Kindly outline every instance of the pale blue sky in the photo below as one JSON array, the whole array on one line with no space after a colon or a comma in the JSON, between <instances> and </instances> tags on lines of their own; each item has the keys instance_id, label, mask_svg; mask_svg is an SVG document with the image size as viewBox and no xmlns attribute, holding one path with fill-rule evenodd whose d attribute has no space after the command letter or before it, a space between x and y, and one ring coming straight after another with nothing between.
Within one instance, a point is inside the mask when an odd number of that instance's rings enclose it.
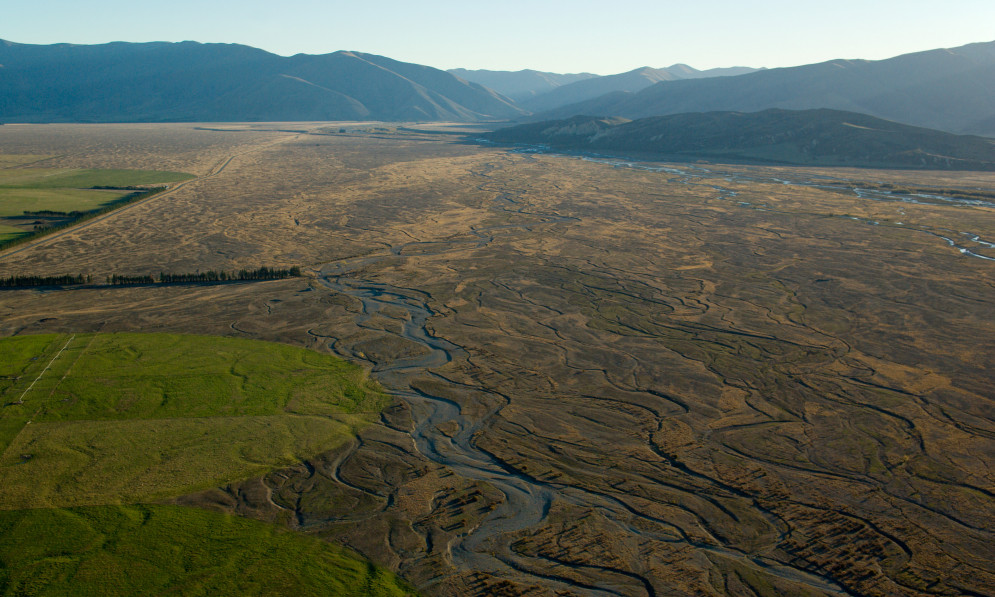
<instances>
[{"instance_id":1,"label":"pale blue sky","mask_svg":"<svg viewBox=\"0 0 995 597\"><path fill-rule=\"evenodd\" d=\"M284 55L326 53L342 49L362 51L441 68L535 69L559 72L587 71L607 75L643 66L663 67L680 61L701 69L737 65L774 67L811 63L837 58L879 59L914 51L995 40L995 1L991 0L843 0L815 2L800 0L693 0L689 2L577 0L506 0L499 2L464 0L381 1L253 0L176 0L153 3L136 0L0 0L0 38L23 43L101 43L111 41L168 41L237 42Z\"/></svg>"}]
</instances>

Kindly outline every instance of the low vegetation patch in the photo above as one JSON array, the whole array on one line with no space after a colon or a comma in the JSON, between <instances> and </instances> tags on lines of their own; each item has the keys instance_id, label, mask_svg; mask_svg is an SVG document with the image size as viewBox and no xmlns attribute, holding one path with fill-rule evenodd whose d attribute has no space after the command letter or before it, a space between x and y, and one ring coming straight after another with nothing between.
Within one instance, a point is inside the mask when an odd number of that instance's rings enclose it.
<instances>
[{"instance_id":1,"label":"low vegetation patch","mask_svg":"<svg viewBox=\"0 0 995 597\"><path fill-rule=\"evenodd\" d=\"M333 357L286 345L241 339L165 334L83 334L12 337L1 340L0 399L5 405L0 412L0 509L125 503L166 497L253 476L272 468L297 461L340 444L382 409L387 398L366 379L364 371Z\"/></svg>"},{"instance_id":2,"label":"low vegetation patch","mask_svg":"<svg viewBox=\"0 0 995 597\"><path fill-rule=\"evenodd\" d=\"M411 595L415 592L393 574L370 564L348 550L320 540L247 519L188 508L165 506L98 507L0 512L0 595L65 595L88 596L121 595L366 595L380 597Z\"/></svg>"}]
</instances>

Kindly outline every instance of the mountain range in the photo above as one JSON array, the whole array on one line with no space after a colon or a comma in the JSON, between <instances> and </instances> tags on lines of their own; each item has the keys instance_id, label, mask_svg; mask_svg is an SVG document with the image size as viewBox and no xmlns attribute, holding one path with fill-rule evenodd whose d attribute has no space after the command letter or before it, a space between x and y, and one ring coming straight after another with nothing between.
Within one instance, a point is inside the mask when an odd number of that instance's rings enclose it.
<instances>
[{"instance_id":1,"label":"mountain range","mask_svg":"<svg viewBox=\"0 0 995 597\"><path fill-rule=\"evenodd\" d=\"M492 89L516 102L520 102L553 90L561 86L588 79L598 78L598 74L586 73L564 74L538 71L529 69L517 71L472 70L459 68L446 71L465 80L477 83Z\"/></svg>"},{"instance_id":2,"label":"mountain range","mask_svg":"<svg viewBox=\"0 0 995 597\"><path fill-rule=\"evenodd\" d=\"M798 110L828 108L862 113L908 124L958 133L995 135L995 41L908 54L884 60L835 60L811 65L772 69L731 77L663 81L634 93L619 89L596 98L555 108L530 117L535 120L561 119L580 114L594 114L635 119L651 116L695 112L726 111L752 112L774 108Z\"/></svg>"},{"instance_id":3,"label":"mountain range","mask_svg":"<svg viewBox=\"0 0 995 597\"><path fill-rule=\"evenodd\" d=\"M684 64L678 64L665 68L642 67L623 73L578 81L555 89L520 103L522 107L531 112L539 112L599 97L609 93L626 92L631 93L640 91L660 82L702 78L733 76L750 73L758 70L747 67L735 67L700 71Z\"/></svg>"},{"instance_id":4,"label":"mountain range","mask_svg":"<svg viewBox=\"0 0 995 597\"><path fill-rule=\"evenodd\" d=\"M688 113L632 120L578 116L564 120L526 124L494 131L483 136L490 142L540 144L559 149L604 152L683 159L702 159L824 166L848 166L953 170L995 170L995 140L914 127L861 114L827 109L803 110L771 109L752 113L730 112Z\"/></svg>"},{"instance_id":5,"label":"mountain range","mask_svg":"<svg viewBox=\"0 0 995 597\"><path fill-rule=\"evenodd\" d=\"M631 119L694 112L755 112L774 108L801 110L824 108L861 113L906 124L956 133L995 135L995 41L914 53L883 60L836 60L804 66L755 70L744 67L699 71L681 63L662 69L645 67L613 75L454 70L450 72L370 54L342 51L329 54L284 57L244 45L188 42L29 45L0 40L0 122L103 122L371 120L396 121L543 121L590 115Z\"/></svg>"},{"instance_id":6,"label":"mountain range","mask_svg":"<svg viewBox=\"0 0 995 597\"><path fill-rule=\"evenodd\" d=\"M514 72L502 71L473 71L462 69L454 69L447 71L470 81L482 84L512 99L529 111L541 111L598 97L607 93L620 91L635 92L661 81L738 75L753 72L759 69L744 67L717 68L702 71L684 64L677 64L664 68L641 67L624 73L602 76L585 73L566 75L527 70Z\"/></svg>"},{"instance_id":7,"label":"mountain range","mask_svg":"<svg viewBox=\"0 0 995 597\"><path fill-rule=\"evenodd\" d=\"M284 57L239 44L204 44L193 42L112 43L97 45L27 45L0 40L0 122L312 121L317 120L469 121L512 118L524 114L523 110L490 89L464 80L442 70L357 52Z\"/></svg>"}]
</instances>

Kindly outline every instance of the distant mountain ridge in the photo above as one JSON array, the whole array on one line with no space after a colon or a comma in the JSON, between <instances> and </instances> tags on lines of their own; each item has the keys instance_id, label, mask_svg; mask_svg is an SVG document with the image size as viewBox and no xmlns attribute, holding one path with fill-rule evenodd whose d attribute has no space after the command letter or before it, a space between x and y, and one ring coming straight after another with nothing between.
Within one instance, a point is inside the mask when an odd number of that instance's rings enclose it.
<instances>
[{"instance_id":1,"label":"distant mountain ridge","mask_svg":"<svg viewBox=\"0 0 995 597\"><path fill-rule=\"evenodd\" d=\"M825 108L863 113L908 124L958 133L995 135L995 41L907 54L884 60L834 60L818 64L765 70L734 77L661 81L636 92L619 91L555 108L533 116L533 120L554 120L581 114L603 114L633 119L659 115L709 111L731 111L752 112L773 108L797 110Z\"/></svg>"},{"instance_id":2,"label":"distant mountain ridge","mask_svg":"<svg viewBox=\"0 0 995 597\"><path fill-rule=\"evenodd\" d=\"M770 109L756 113L726 112L691 113L651 117L635 120L578 116L569 119L520 125L487 133L484 138L494 142L548 145L553 148L690 159L709 159L802 165L957 170L995 170L995 140L915 127L856 113L825 109L797 111Z\"/></svg>"},{"instance_id":3,"label":"distant mountain ridge","mask_svg":"<svg viewBox=\"0 0 995 597\"><path fill-rule=\"evenodd\" d=\"M29 45L0 40L0 122L185 122L374 120L389 121L537 121L562 119L581 114L599 114L633 119L672 114L719 111L754 112L774 108L801 110L821 108L857 112L925 128L995 136L995 41L914 53L883 60L835 60L817 64L757 71L746 67L700 71L679 63L663 69L645 67L600 78L589 73L561 74L532 71L507 72L454 70L459 74L364 53L343 51L330 54L283 57L244 45L183 42ZM507 93L522 98L519 103L469 78L487 78Z\"/></svg>"},{"instance_id":4,"label":"distant mountain ridge","mask_svg":"<svg viewBox=\"0 0 995 597\"><path fill-rule=\"evenodd\" d=\"M583 80L598 77L598 75L587 73L559 74L528 69L517 71L470 70L458 68L446 71L468 81L483 85L517 102L522 101L564 85Z\"/></svg>"},{"instance_id":5,"label":"distant mountain ridge","mask_svg":"<svg viewBox=\"0 0 995 597\"><path fill-rule=\"evenodd\" d=\"M523 114L512 102L489 89L434 68L406 63L375 55L344 51L323 55L297 55L286 58L244 45L188 42L113 43L97 45L30 45L1 41L0 54L0 122L26 122L299 121L305 120L462 121L505 119Z\"/></svg>"},{"instance_id":6,"label":"distant mountain ridge","mask_svg":"<svg viewBox=\"0 0 995 597\"><path fill-rule=\"evenodd\" d=\"M759 69L747 67L720 68L701 71L684 64L677 64L664 68L641 67L627 72L582 80L560 86L547 92L521 102L521 106L533 112L540 112L602 96L607 93L626 92L636 92L662 81L669 81L715 77L735 76L754 72Z\"/></svg>"}]
</instances>

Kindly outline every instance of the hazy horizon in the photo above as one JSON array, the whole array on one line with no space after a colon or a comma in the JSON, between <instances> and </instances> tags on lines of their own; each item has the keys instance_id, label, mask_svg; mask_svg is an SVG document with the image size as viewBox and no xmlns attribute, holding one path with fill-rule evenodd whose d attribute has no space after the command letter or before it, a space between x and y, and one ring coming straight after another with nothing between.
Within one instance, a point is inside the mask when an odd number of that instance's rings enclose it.
<instances>
[{"instance_id":1,"label":"hazy horizon","mask_svg":"<svg viewBox=\"0 0 995 597\"><path fill-rule=\"evenodd\" d=\"M940 14L927 2L882 2L872 5L847 0L828 6L803 6L783 0L775 0L747 6L723 0L671 7L639 1L625 11L608 12L592 1L569 2L553 1L540 5L514 0L497 5L486 3L467 5L449 0L414 5L394 0L363 6L337 2L289 2L277 6L256 0L207 4L178 0L168 13L120 0L101 0L85 5L57 0L7 7L5 20L11 32L0 31L1 39L27 44L186 41L244 44L284 56L296 54L324 54L342 50L365 52L444 69L460 68L514 71L526 69L563 73L615 74L644 66L664 67L680 62L699 69L739 66L777 68L844 58L877 60L912 52L993 40L990 23L995 21L995 4L973 0L954 1Z\"/></svg>"}]
</instances>

